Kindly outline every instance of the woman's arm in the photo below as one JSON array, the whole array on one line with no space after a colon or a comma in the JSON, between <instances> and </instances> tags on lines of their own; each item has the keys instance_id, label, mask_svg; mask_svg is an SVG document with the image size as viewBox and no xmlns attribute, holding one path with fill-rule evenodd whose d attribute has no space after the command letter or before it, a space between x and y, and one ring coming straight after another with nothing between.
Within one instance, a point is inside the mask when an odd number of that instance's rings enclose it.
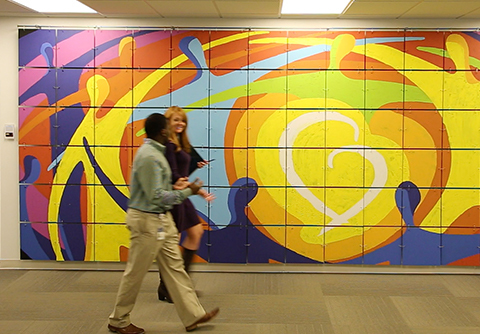
<instances>
[{"instance_id":1,"label":"woman's arm","mask_svg":"<svg viewBox=\"0 0 480 334\"><path fill-rule=\"evenodd\" d=\"M209 193L202 188L197 193L197 195L199 195L203 197L207 202L211 202L216 199L216 197L213 193Z\"/></svg>"},{"instance_id":2,"label":"woman's arm","mask_svg":"<svg viewBox=\"0 0 480 334\"><path fill-rule=\"evenodd\" d=\"M169 141L166 145L166 153L165 155L170 166L172 174L172 184L176 183L178 179L179 179L186 176L180 174L178 168L178 166L176 156L177 156L176 151L177 146L173 143Z\"/></svg>"}]
</instances>

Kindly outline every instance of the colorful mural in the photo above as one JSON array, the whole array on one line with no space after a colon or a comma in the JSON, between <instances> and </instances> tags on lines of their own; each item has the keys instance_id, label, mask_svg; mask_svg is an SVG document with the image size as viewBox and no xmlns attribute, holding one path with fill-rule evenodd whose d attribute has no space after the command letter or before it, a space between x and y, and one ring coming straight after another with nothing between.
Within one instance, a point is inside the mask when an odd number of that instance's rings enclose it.
<instances>
[{"instance_id":1,"label":"colorful mural","mask_svg":"<svg viewBox=\"0 0 480 334\"><path fill-rule=\"evenodd\" d=\"M132 158L144 139L143 121L151 112L162 112L171 105L179 105L188 112L190 139L204 159L215 159L208 167L196 171L192 177L200 177L218 199L209 205L197 198L193 199L206 230L197 261L217 263L323 263L405 265L480 265L480 34L472 31L317 31L127 30L19 29L19 128L21 248L23 259L70 261L124 261L128 253L128 233L124 223Z\"/></svg>"}]
</instances>

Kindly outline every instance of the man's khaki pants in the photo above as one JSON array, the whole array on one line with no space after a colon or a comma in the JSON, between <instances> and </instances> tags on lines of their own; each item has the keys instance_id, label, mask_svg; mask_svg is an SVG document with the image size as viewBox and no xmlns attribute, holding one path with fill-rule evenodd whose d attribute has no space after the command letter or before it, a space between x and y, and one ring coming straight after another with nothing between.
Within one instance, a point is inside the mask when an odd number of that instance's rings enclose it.
<instances>
[{"instance_id":1,"label":"man's khaki pants","mask_svg":"<svg viewBox=\"0 0 480 334\"><path fill-rule=\"evenodd\" d=\"M184 269L184 265L178 244L178 231L169 212L164 215L162 220L158 214L148 213L129 208L127 212L126 224L131 233L128 259L125 271L120 284L114 310L109 318L109 323L113 326L122 328L127 326L131 323L130 314L133 308L143 280L153 261L155 259L176 308L177 313L185 327L189 326L207 314L199 301L190 278ZM163 228L164 235L157 233Z\"/></svg>"}]
</instances>

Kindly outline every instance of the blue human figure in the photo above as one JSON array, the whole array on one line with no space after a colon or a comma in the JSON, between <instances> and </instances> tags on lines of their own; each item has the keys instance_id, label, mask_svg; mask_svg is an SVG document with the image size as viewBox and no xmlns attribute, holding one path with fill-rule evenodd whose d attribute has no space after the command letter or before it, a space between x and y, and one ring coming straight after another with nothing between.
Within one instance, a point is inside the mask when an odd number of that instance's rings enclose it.
<instances>
[{"instance_id":1,"label":"blue human figure","mask_svg":"<svg viewBox=\"0 0 480 334\"><path fill-rule=\"evenodd\" d=\"M351 260L342 263L357 264L375 264L388 262L393 265L445 265L464 258L479 254L480 237L478 234L468 235L440 234L438 228L427 229L415 226L414 221L415 211L419 204L421 199L420 192L415 184L409 181L405 181L399 185L395 193L395 199L397 207L400 212L405 225L402 235L389 244Z\"/></svg>"},{"instance_id":2,"label":"blue human figure","mask_svg":"<svg viewBox=\"0 0 480 334\"><path fill-rule=\"evenodd\" d=\"M234 182L228 196L228 208L232 217L225 228L219 229L214 222L210 221L203 215L201 215L204 220L209 222L211 229L209 233L205 233L201 244L207 244L209 247L201 247L197 254L203 258L215 263L268 263L271 261L282 263L288 262L293 263L318 263L318 262L298 254L279 244L262 233L248 218L245 210L249 203L254 199L258 192L258 186L255 180L248 178L240 178Z\"/></svg>"}]
</instances>

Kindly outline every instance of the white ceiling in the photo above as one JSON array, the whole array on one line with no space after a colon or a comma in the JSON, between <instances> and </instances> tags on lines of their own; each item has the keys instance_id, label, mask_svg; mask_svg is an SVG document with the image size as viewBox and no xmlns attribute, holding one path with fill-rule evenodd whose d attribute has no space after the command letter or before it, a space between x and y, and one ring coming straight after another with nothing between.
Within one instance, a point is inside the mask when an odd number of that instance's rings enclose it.
<instances>
[{"instance_id":1,"label":"white ceiling","mask_svg":"<svg viewBox=\"0 0 480 334\"><path fill-rule=\"evenodd\" d=\"M79 0L101 14L77 14L73 15L51 14L47 15L34 12L7 0L0 0L0 16L63 17L96 17L119 18L216 18L254 19L265 18L271 19L280 18L298 18L298 16L286 16L280 14L282 0ZM357 19L471 19L480 18L480 0L355 0L344 14L331 16L328 18ZM307 18L317 18L320 16L310 16Z\"/></svg>"}]
</instances>

